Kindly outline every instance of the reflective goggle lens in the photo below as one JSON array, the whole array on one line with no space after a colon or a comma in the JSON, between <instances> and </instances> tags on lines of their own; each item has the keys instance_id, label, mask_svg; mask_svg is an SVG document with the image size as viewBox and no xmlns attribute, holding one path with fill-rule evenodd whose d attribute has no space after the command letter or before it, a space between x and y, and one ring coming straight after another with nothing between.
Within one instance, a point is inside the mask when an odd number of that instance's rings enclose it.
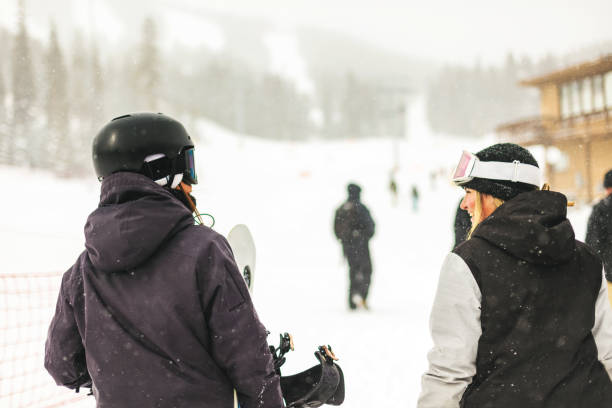
<instances>
[{"instance_id":1,"label":"reflective goggle lens","mask_svg":"<svg viewBox=\"0 0 612 408\"><path fill-rule=\"evenodd\" d=\"M183 152L185 160L185 166L184 177L187 177L187 181L191 184L197 184L197 176L195 166L194 148L189 148Z\"/></svg>"},{"instance_id":2,"label":"reflective goggle lens","mask_svg":"<svg viewBox=\"0 0 612 408\"><path fill-rule=\"evenodd\" d=\"M469 177L471 171L473 166L473 162L475 161L475 156L468 152L464 151L456 168L452 177L453 181L460 181L465 179Z\"/></svg>"}]
</instances>

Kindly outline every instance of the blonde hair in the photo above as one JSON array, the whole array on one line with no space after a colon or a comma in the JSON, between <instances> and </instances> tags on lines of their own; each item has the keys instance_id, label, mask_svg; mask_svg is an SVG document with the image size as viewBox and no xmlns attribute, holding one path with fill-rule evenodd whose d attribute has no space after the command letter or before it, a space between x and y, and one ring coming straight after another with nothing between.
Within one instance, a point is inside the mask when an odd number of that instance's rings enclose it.
<instances>
[{"instance_id":1,"label":"blonde hair","mask_svg":"<svg viewBox=\"0 0 612 408\"><path fill-rule=\"evenodd\" d=\"M467 236L467 239L470 239L473 232L482 220L482 194L478 191L474 190L475 195L474 206L474 212L472 218L472 225ZM505 201L496 197L493 197L493 202L496 209L503 204Z\"/></svg>"}]
</instances>

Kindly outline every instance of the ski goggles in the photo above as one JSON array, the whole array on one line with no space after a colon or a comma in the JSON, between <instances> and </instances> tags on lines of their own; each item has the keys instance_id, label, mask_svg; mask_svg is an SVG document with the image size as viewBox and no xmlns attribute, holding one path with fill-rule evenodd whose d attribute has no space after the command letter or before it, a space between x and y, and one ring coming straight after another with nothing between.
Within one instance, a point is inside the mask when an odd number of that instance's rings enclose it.
<instances>
[{"instance_id":1,"label":"ski goggles","mask_svg":"<svg viewBox=\"0 0 612 408\"><path fill-rule=\"evenodd\" d=\"M490 161L484 162L479 160L477 156L467 151L463 151L462 155L453 173L452 180L456 185L460 186L470 181L474 178L481 178L497 180L503 180L515 182L520 182L533 185L539 188L540 184L541 172L539 167L520 162L516 160L512 162L498 162Z\"/></svg>"},{"instance_id":2,"label":"ski goggles","mask_svg":"<svg viewBox=\"0 0 612 408\"><path fill-rule=\"evenodd\" d=\"M182 150L173 161L163 154L158 154L152 155L145 159L144 168L145 174L155 180L167 178L176 174L182 174L182 180L191 185L198 184L195 162L194 147L189 147Z\"/></svg>"},{"instance_id":3,"label":"ski goggles","mask_svg":"<svg viewBox=\"0 0 612 408\"><path fill-rule=\"evenodd\" d=\"M192 147L186 149L182 151L178 158L178 164L182 163L184 167L183 169L183 179L190 184L197 184L198 182L197 175L195 167L195 163L194 148Z\"/></svg>"}]
</instances>

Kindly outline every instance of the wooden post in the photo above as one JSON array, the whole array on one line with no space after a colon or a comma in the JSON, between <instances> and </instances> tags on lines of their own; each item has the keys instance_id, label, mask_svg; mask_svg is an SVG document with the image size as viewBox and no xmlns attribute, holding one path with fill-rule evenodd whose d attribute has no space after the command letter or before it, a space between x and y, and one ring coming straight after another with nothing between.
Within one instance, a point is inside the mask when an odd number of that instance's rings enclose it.
<instances>
[{"instance_id":1,"label":"wooden post","mask_svg":"<svg viewBox=\"0 0 612 408\"><path fill-rule=\"evenodd\" d=\"M609 110L612 106L608 106L608 104L606 92L606 85L605 87L606 79L605 74L601 74L601 82L600 80L603 102L603 108L605 115L606 127L608 126L609 122Z\"/></svg>"},{"instance_id":2,"label":"wooden post","mask_svg":"<svg viewBox=\"0 0 612 408\"><path fill-rule=\"evenodd\" d=\"M593 186L592 179L592 174L591 151L591 138L587 132L585 139L585 159L586 173L586 177L587 197L588 203L591 203L593 199L593 195L592 186Z\"/></svg>"},{"instance_id":3,"label":"wooden post","mask_svg":"<svg viewBox=\"0 0 612 408\"><path fill-rule=\"evenodd\" d=\"M542 181L544 182L542 183L547 183L550 185L554 186L554 171L553 167L550 163L548 157L548 151L551 145L547 140L544 145L544 164L546 175L546 179Z\"/></svg>"}]
</instances>

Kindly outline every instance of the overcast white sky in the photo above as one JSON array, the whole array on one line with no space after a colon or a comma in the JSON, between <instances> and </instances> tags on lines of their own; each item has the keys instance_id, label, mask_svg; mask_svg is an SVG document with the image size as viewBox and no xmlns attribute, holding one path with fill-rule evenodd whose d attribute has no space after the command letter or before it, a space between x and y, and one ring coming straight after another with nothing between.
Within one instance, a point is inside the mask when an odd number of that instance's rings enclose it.
<instances>
[{"instance_id":1,"label":"overcast white sky","mask_svg":"<svg viewBox=\"0 0 612 408\"><path fill-rule=\"evenodd\" d=\"M110 39L119 39L123 30L112 16L123 8L138 5L144 16L153 4L186 12L208 8L233 14L250 15L267 18L283 26L304 25L328 28L363 38L392 50L442 61L472 64L477 58L486 63L499 63L509 51L538 57L550 52L558 54L578 50L582 47L612 39L612 0L368 0L209 0L205 2L197 0L147 0L26 0L30 15L39 21L32 30L40 30L42 38L48 35L48 22L55 13L72 13L75 24L85 27L92 18L88 11L88 5L93 4L95 25ZM0 0L0 24L14 28L16 0ZM178 25L172 36L193 35L193 28L185 25L188 32L181 32Z\"/></svg>"},{"instance_id":2,"label":"overcast white sky","mask_svg":"<svg viewBox=\"0 0 612 408\"><path fill-rule=\"evenodd\" d=\"M542 55L548 52L558 53L576 50L583 46L606 40L612 40L612 0L392 0L215 0L206 2L207 7L239 14L265 16L281 21L326 27L365 38L391 49L441 60L469 62L479 58L485 61L501 60L509 50L519 54ZM199 4L198 0L180 0L181 4Z\"/></svg>"}]
</instances>

